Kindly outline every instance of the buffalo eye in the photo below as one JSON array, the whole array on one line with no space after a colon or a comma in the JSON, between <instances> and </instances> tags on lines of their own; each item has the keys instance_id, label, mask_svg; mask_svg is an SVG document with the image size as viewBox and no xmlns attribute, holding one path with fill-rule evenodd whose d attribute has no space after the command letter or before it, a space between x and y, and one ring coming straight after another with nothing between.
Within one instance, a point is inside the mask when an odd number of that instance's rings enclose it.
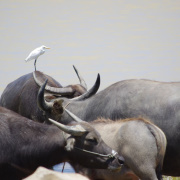
<instances>
[{"instance_id":1,"label":"buffalo eye","mask_svg":"<svg viewBox=\"0 0 180 180\"><path fill-rule=\"evenodd\" d=\"M88 138L90 139L86 139L86 141L92 143L97 144L98 142L96 138Z\"/></svg>"}]
</instances>

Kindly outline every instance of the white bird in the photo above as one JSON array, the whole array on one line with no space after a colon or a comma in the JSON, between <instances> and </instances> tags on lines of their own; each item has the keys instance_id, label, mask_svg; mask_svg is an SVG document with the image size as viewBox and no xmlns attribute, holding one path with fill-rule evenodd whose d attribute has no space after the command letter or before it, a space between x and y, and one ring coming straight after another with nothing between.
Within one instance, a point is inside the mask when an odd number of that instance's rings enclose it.
<instances>
[{"instance_id":1,"label":"white bird","mask_svg":"<svg viewBox=\"0 0 180 180\"><path fill-rule=\"evenodd\" d=\"M27 62L34 59L35 60L34 64L35 70L36 72L36 63L37 59L40 55L44 54L46 49L50 49L50 48L43 45L33 50L25 60Z\"/></svg>"}]
</instances>

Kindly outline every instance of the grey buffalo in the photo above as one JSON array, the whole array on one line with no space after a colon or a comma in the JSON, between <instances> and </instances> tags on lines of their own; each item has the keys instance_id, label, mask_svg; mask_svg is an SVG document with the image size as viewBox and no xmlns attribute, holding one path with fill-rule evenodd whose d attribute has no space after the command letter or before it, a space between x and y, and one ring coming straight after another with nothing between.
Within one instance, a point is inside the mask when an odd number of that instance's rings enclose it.
<instances>
[{"instance_id":1,"label":"grey buffalo","mask_svg":"<svg viewBox=\"0 0 180 180\"><path fill-rule=\"evenodd\" d=\"M126 119L114 121L105 119L99 119L91 123L95 129L99 132L106 143L124 157L124 161L125 163L120 172L117 173L113 172L113 173L107 170L101 170L89 169L83 168L76 164L73 165L76 171L87 176L92 180L98 179L105 180L139 180L137 179L146 180L162 180L162 174L163 161L167 144L165 135L162 130L148 120L141 118L129 118L131 119Z\"/></svg>"},{"instance_id":2,"label":"grey buffalo","mask_svg":"<svg viewBox=\"0 0 180 180\"><path fill-rule=\"evenodd\" d=\"M73 66L78 77L80 81L80 84L70 85L66 87L62 87L56 80L49 76L38 71L24 75L12 82L8 84L1 96L0 105L16 112L21 115L33 120L40 122L45 122L47 119L39 110L37 106L37 96L39 88L39 86L41 86L45 79L48 79L48 83L46 87L46 95L50 98L54 98L60 96L62 97L73 98L83 94L87 91L87 87L85 82L83 78L75 67ZM49 117L53 118L53 115Z\"/></svg>"},{"instance_id":3,"label":"grey buffalo","mask_svg":"<svg viewBox=\"0 0 180 180\"><path fill-rule=\"evenodd\" d=\"M63 112L62 108L65 106L72 112L77 116L87 121L91 121L101 117L114 120L127 118L138 117L140 116L146 118L150 119L155 125L162 129L166 136L167 140L167 146L163 169L163 174L167 175L176 176L180 176L180 135L179 131L180 123L180 83L169 83L146 80L125 80L116 83L110 86L96 94L90 98L80 99L75 99L71 100L66 98L57 98L52 100L44 98L44 93L45 83L41 88L38 95L38 103L40 108L44 111L52 111L56 106L56 112L60 112L56 120L61 122L64 124L68 123L72 120Z\"/></svg>"},{"instance_id":4,"label":"grey buffalo","mask_svg":"<svg viewBox=\"0 0 180 180\"><path fill-rule=\"evenodd\" d=\"M39 166L50 167L61 162L66 161L77 162L82 165L91 168L113 169L117 170L121 168L121 164L123 163L123 158L117 154L117 153L104 143L100 135L89 123L81 121L77 119L73 124L67 126L56 122L51 119L48 119L57 126L48 125L32 121L12 111L2 107L0 107L0 178L4 180L19 180L26 176L30 174ZM68 115L72 114L67 110Z\"/></svg>"}]
</instances>

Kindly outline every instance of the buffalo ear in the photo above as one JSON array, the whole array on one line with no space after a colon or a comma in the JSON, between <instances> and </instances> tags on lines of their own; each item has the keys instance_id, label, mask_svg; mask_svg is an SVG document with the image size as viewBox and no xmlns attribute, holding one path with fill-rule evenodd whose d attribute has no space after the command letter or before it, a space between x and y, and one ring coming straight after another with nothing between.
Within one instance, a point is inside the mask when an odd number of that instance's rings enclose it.
<instances>
[{"instance_id":1,"label":"buffalo ear","mask_svg":"<svg viewBox=\"0 0 180 180\"><path fill-rule=\"evenodd\" d=\"M58 112L58 113L62 114L64 110L63 109L63 100L62 99L60 100L55 100L53 104L53 107L54 111Z\"/></svg>"},{"instance_id":2,"label":"buffalo ear","mask_svg":"<svg viewBox=\"0 0 180 180\"><path fill-rule=\"evenodd\" d=\"M75 139L76 138L69 137L67 140L67 146L66 144L65 148L67 151L72 151L74 149Z\"/></svg>"}]
</instances>

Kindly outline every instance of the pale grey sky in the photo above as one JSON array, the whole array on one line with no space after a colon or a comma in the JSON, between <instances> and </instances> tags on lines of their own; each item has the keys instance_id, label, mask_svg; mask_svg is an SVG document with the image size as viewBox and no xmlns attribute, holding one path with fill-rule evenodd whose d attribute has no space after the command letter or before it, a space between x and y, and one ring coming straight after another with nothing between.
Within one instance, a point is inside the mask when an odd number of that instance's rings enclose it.
<instances>
[{"instance_id":1,"label":"pale grey sky","mask_svg":"<svg viewBox=\"0 0 180 180\"><path fill-rule=\"evenodd\" d=\"M17 0L0 0L0 15L1 19L0 34L1 38L0 47L0 95L7 84L21 76L34 70L34 65L32 60L26 64L24 60L33 49L43 44L52 48L38 59L37 65L37 69L52 76L63 85L66 85L79 82L72 68L73 63L77 67L85 79L88 87L91 87L95 80L98 72L101 76L101 85L100 89L103 89L111 84L120 80L135 78L143 78L164 81L180 81L180 0L174 0L152 1L136 0L132 1L126 0L64 0L33 0L29 1Z\"/></svg>"}]
</instances>

